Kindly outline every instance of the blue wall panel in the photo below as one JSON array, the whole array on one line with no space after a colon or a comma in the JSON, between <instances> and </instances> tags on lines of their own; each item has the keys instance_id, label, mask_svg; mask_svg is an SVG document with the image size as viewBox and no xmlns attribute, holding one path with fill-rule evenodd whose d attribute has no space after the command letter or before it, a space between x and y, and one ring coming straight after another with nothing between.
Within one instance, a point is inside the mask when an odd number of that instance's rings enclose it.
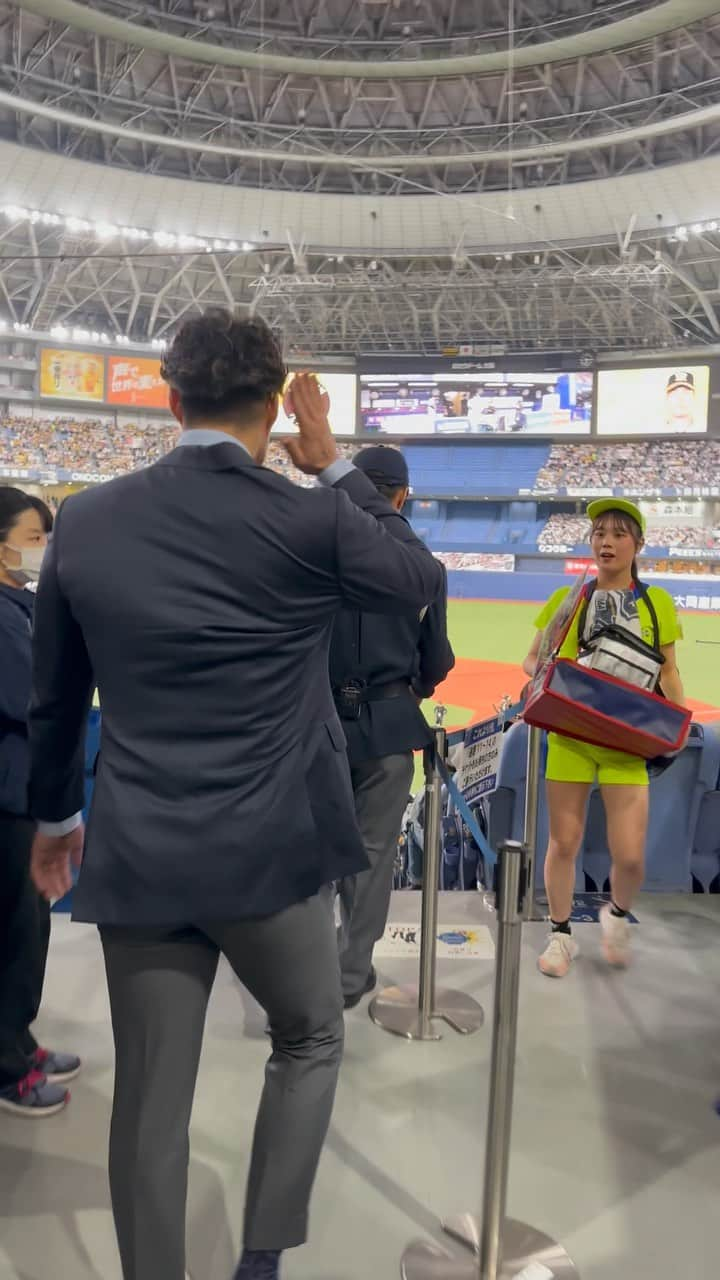
<instances>
[{"instance_id":1,"label":"blue wall panel","mask_svg":"<svg viewBox=\"0 0 720 1280\"><path fill-rule=\"evenodd\" d=\"M527 601L544 602L558 587L569 586L575 581L573 575L526 572L503 573L499 572L449 570L448 575L448 589L450 598ZM665 588L674 598L678 608L706 611L711 610L720 612L720 575L715 583L704 579L696 584L670 577L651 579L651 585Z\"/></svg>"}]
</instances>

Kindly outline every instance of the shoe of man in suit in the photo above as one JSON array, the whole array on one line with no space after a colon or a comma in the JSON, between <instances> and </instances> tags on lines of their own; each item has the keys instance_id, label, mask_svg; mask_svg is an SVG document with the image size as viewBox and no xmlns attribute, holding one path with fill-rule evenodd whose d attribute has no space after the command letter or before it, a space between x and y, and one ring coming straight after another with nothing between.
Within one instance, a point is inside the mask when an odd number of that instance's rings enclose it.
<instances>
[{"instance_id":1,"label":"shoe of man in suit","mask_svg":"<svg viewBox=\"0 0 720 1280\"><path fill-rule=\"evenodd\" d=\"M243 1255L233 1280L280 1280L280 1252L274 1251L252 1251L246 1250Z\"/></svg>"}]
</instances>

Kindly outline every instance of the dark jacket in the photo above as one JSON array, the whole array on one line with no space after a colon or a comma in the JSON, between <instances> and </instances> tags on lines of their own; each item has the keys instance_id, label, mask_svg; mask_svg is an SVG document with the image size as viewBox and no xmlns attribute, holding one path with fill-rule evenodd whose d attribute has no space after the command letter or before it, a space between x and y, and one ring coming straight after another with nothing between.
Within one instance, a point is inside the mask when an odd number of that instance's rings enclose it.
<instances>
[{"instance_id":1,"label":"dark jacket","mask_svg":"<svg viewBox=\"0 0 720 1280\"><path fill-rule=\"evenodd\" d=\"M29 768L29 756L27 722L31 685L32 624L35 596L29 591L0 584L0 811L23 815L27 812L27 799Z\"/></svg>"},{"instance_id":2,"label":"dark jacket","mask_svg":"<svg viewBox=\"0 0 720 1280\"><path fill-rule=\"evenodd\" d=\"M406 690L390 698L362 703L358 719L342 719L351 766L373 759L423 747L430 739L430 732L418 708L418 698L429 698L454 666L455 658L447 636L447 580L443 566L443 587L440 595L423 610L410 612L398 609L392 616L343 609L336 619L330 649L330 684L336 692L348 680L359 680L371 689L403 683ZM392 528L397 533L400 523Z\"/></svg>"},{"instance_id":3,"label":"dark jacket","mask_svg":"<svg viewBox=\"0 0 720 1280\"><path fill-rule=\"evenodd\" d=\"M389 611L400 605L416 610L443 589L440 565L361 473L354 471L333 488L306 490L256 463L232 442L206 447L179 447L155 465L70 498L60 511L36 599L34 685L30 730L32 754L31 813L40 820L63 820L83 806L83 734L95 679L103 708L100 753L82 868L73 901L76 919L103 923L150 924L258 917L275 913L368 864L355 822L344 735L333 704L327 672L331 623L342 605ZM401 522L396 538L386 530Z\"/></svg>"}]
</instances>

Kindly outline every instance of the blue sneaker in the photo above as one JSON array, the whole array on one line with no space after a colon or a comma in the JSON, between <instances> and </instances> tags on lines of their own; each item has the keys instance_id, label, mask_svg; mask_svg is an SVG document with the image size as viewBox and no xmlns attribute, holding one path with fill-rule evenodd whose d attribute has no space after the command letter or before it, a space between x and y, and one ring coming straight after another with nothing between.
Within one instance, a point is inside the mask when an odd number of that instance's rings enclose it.
<instances>
[{"instance_id":1,"label":"blue sneaker","mask_svg":"<svg viewBox=\"0 0 720 1280\"><path fill-rule=\"evenodd\" d=\"M70 1093L61 1086L48 1081L44 1074L37 1070L33 1070L26 1077L11 1085L0 1089L0 1109L24 1117L49 1117L58 1113L65 1108L70 1099Z\"/></svg>"},{"instance_id":2,"label":"blue sneaker","mask_svg":"<svg viewBox=\"0 0 720 1280\"><path fill-rule=\"evenodd\" d=\"M277 1251L252 1251L246 1250L243 1254L242 1258L233 1280L280 1280L280 1263L281 1253Z\"/></svg>"},{"instance_id":3,"label":"blue sneaker","mask_svg":"<svg viewBox=\"0 0 720 1280\"><path fill-rule=\"evenodd\" d=\"M54 1084L64 1084L74 1080L79 1074L82 1066L80 1058L74 1055L59 1053L42 1048L37 1048L33 1056L33 1067L47 1077L48 1081Z\"/></svg>"}]
</instances>

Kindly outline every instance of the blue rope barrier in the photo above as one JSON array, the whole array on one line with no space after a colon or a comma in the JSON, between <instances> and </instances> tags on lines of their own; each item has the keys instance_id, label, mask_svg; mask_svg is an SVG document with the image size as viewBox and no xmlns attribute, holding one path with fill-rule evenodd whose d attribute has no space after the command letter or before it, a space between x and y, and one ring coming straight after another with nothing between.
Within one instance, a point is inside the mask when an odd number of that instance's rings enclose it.
<instances>
[{"instance_id":1,"label":"blue rope barrier","mask_svg":"<svg viewBox=\"0 0 720 1280\"><path fill-rule=\"evenodd\" d=\"M446 766L445 762L438 759L437 764L442 779L464 822L481 851L488 867L493 868L497 861L497 856L492 850L473 813Z\"/></svg>"},{"instance_id":2,"label":"blue rope barrier","mask_svg":"<svg viewBox=\"0 0 720 1280\"><path fill-rule=\"evenodd\" d=\"M440 774L449 794L469 831L482 853L488 868L493 868L497 861L497 855L491 848L473 813L449 771L445 762L438 759L437 763ZM511 720L522 713L523 703L519 702L498 715L505 721ZM447 736L448 746L452 747L461 744L464 740L466 729L460 729Z\"/></svg>"}]
</instances>

